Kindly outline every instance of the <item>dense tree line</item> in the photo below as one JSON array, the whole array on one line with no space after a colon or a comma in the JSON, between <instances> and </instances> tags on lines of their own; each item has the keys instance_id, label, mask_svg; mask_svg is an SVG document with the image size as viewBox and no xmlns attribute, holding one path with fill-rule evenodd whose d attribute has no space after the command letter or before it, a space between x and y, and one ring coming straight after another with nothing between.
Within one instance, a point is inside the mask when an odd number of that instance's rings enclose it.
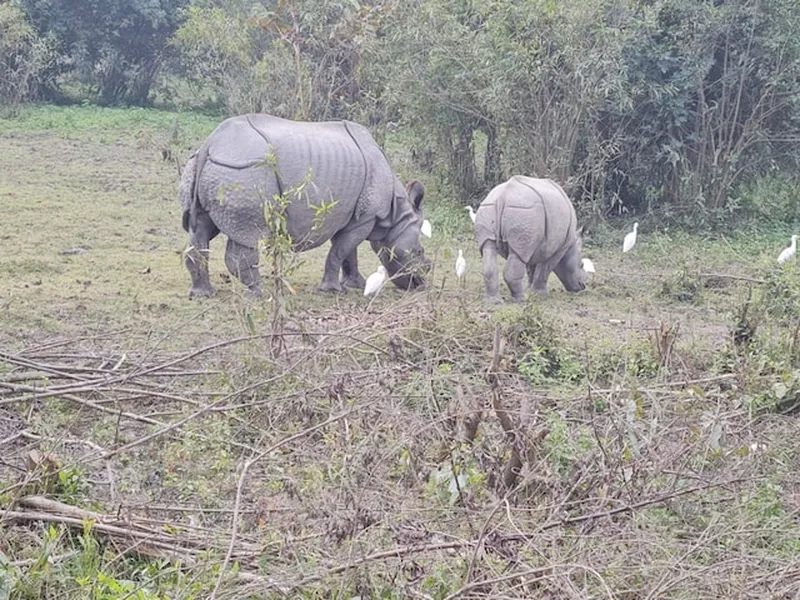
<instances>
[{"instance_id":1,"label":"dense tree line","mask_svg":"<svg viewBox=\"0 0 800 600\"><path fill-rule=\"evenodd\" d=\"M348 0L83 0L15 0L0 5L0 93L7 102L82 96L103 104L147 104L156 101L179 107L203 105L227 114L258 110L300 119L352 118L371 126L378 133L396 123L410 136L421 166L434 162L462 202L480 195L511 172L553 177L565 183L584 210L603 214L647 207L702 219L734 207L739 188L772 178L793 186L800 152L800 4L795 0ZM798 218L797 201L776 208L787 218Z\"/></svg>"}]
</instances>

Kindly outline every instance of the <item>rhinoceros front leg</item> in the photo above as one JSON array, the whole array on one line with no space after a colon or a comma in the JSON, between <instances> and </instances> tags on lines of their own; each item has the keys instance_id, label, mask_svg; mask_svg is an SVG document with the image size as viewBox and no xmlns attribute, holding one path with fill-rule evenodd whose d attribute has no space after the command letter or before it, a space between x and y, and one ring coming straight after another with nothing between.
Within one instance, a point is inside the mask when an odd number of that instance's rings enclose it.
<instances>
[{"instance_id":1,"label":"rhinoceros front leg","mask_svg":"<svg viewBox=\"0 0 800 600\"><path fill-rule=\"evenodd\" d=\"M528 273L526 263L514 252L510 250L504 269L504 279L512 295L512 301L517 302L525 302L525 280Z\"/></svg>"},{"instance_id":2,"label":"rhinoceros front leg","mask_svg":"<svg viewBox=\"0 0 800 600\"><path fill-rule=\"evenodd\" d=\"M184 254L184 263L191 276L192 284L189 293L189 298L210 297L216 294L216 289L210 284L208 266L209 252L209 242L220 232L207 213L198 213L196 220L195 229L189 231L189 245Z\"/></svg>"},{"instance_id":3,"label":"rhinoceros front leg","mask_svg":"<svg viewBox=\"0 0 800 600\"><path fill-rule=\"evenodd\" d=\"M485 286L485 301L489 303L498 303L502 301L499 292L497 258L498 252L494 241L488 239L481 248L483 274Z\"/></svg>"},{"instance_id":4,"label":"rhinoceros front leg","mask_svg":"<svg viewBox=\"0 0 800 600\"><path fill-rule=\"evenodd\" d=\"M366 283L364 278L359 272L358 268L357 247L345 259L342 264L342 271L343 277L341 284L344 288L355 289L364 289Z\"/></svg>"},{"instance_id":5,"label":"rhinoceros front leg","mask_svg":"<svg viewBox=\"0 0 800 600\"><path fill-rule=\"evenodd\" d=\"M225 262L228 269L234 276L238 277L247 288L250 294L256 297L261 297L263 294L262 281L258 268L259 254L257 249L248 247L228 239L225 255Z\"/></svg>"},{"instance_id":6,"label":"rhinoceros front leg","mask_svg":"<svg viewBox=\"0 0 800 600\"><path fill-rule=\"evenodd\" d=\"M323 292L338 293L345 291L339 278L340 271L347 260L348 266L345 275L345 281L349 279L354 282L353 273L358 277L356 254L358 245L364 241L371 232L374 226L374 221L369 221L349 229L342 230L331 238L331 247L326 260L323 278L318 290Z\"/></svg>"}]
</instances>

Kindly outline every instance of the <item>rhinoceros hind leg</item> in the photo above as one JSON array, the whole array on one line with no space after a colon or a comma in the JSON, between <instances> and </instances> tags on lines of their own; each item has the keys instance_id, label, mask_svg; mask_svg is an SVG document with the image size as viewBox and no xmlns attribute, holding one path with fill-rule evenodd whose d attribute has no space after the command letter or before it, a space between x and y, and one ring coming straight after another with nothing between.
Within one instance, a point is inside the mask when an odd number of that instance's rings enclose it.
<instances>
[{"instance_id":1,"label":"rhinoceros hind leg","mask_svg":"<svg viewBox=\"0 0 800 600\"><path fill-rule=\"evenodd\" d=\"M485 302L491 304L500 303L502 300L499 294L498 279L497 254L498 254L496 245L493 240L487 240L481 248L482 264L483 273L485 288Z\"/></svg>"},{"instance_id":2,"label":"rhinoceros hind leg","mask_svg":"<svg viewBox=\"0 0 800 600\"><path fill-rule=\"evenodd\" d=\"M525 281L527 273L527 265L512 251L511 251L506 262L503 273L505 281L512 295L512 301L517 302L525 302Z\"/></svg>"},{"instance_id":3,"label":"rhinoceros hind leg","mask_svg":"<svg viewBox=\"0 0 800 600\"><path fill-rule=\"evenodd\" d=\"M263 293L261 277L258 269L259 255L257 249L248 247L228 239L225 255L225 262L228 269L233 275L239 278L248 289L249 294L255 297L261 297Z\"/></svg>"},{"instance_id":4,"label":"rhinoceros hind leg","mask_svg":"<svg viewBox=\"0 0 800 600\"><path fill-rule=\"evenodd\" d=\"M528 283L529 289L533 290L533 285L536 269L536 265L529 263L527 266Z\"/></svg>"},{"instance_id":5,"label":"rhinoceros hind leg","mask_svg":"<svg viewBox=\"0 0 800 600\"><path fill-rule=\"evenodd\" d=\"M209 248L210 241L220 232L206 213L197 214L195 228L189 232L189 245L184 254L184 263L191 276L192 283L189 293L189 298L210 297L216 295L216 290L210 283L208 270Z\"/></svg>"}]
</instances>

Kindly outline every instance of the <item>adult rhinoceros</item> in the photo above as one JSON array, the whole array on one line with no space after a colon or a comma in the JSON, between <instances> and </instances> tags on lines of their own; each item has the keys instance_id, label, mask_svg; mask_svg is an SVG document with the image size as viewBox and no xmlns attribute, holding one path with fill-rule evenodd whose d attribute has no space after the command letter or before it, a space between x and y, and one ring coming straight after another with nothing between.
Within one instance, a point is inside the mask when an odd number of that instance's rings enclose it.
<instances>
[{"instance_id":1,"label":"adult rhinoceros","mask_svg":"<svg viewBox=\"0 0 800 600\"><path fill-rule=\"evenodd\" d=\"M476 213L475 228L476 239L482 258L487 301L499 302L497 254L507 259L503 274L515 302L524 301L525 277L527 272L529 286L533 291L545 295L548 276L554 271L568 291L576 292L585 289L586 274L581 265L581 238L573 205L562 188L552 180L518 176L514 176L492 189Z\"/></svg>"},{"instance_id":2,"label":"adult rhinoceros","mask_svg":"<svg viewBox=\"0 0 800 600\"><path fill-rule=\"evenodd\" d=\"M357 267L357 246L367 239L398 287L406 289L423 285L423 275L429 265L420 242L424 188L420 182L412 182L406 190L394 174L386 158L366 128L350 121L324 122L298 122L262 114L249 114L226 119L216 128L184 168L180 189L184 228L190 236L185 262L192 280L189 297L210 296L216 292L209 280L208 263L209 242L221 231L228 238L224 261L231 273L240 278L253 295L262 295L258 242L271 234L265 218L264 204L282 197L285 208L285 226L297 251L312 249L332 240L319 290L339 293L346 287L363 288L365 282Z\"/></svg>"}]
</instances>

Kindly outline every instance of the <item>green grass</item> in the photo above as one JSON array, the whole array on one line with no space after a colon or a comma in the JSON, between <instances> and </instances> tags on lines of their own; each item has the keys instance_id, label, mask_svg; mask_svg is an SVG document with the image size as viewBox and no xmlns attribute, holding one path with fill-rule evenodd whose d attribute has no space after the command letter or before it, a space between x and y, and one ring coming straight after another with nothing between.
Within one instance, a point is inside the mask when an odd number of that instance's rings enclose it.
<instances>
[{"instance_id":1,"label":"green grass","mask_svg":"<svg viewBox=\"0 0 800 600\"><path fill-rule=\"evenodd\" d=\"M52 133L62 139L106 142L118 139L130 140L146 134L152 135L169 131L177 124L188 140L195 144L211 131L220 122L219 118L192 112L177 113L153 109L80 106L27 105L20 109L19 114L13 118L0 120L0 134L7 135Z\"/></svg>"},{"instance_id":2,"label":"green grass","mask_svg":"<svg viewBox=\"0 0 800 600\"><path fill-rule=\"evenodd\" d=\"M219 297L198 303L189 300L175 165L159 156L165 146L182 162L219 120L164 111L30 106L16 120L0 120L0 244L0 487L0 508L24 511L19 499L37 495L108 515L109 521L72 524L0 517L0 598L188 599L209 597L223 569L244 461L268 452L252 464L238 494L238 535L217 598L444 597L476 582L469 597L719 597L796 595L798 466L800 458L793 401L800 396L800 268L795 262L779 269L774 260L788 241L789 229L749 229L730 234L689 235L641 218L637 247L625 256L619 249L630 222L594 226L583 247L598 269L584 294L568 294L553 276L548 297L491 308L482 303L483 281L468 215L433 179L424 202L435 236L423 242L436 267L426 292L403 294L389 288L373 301L355 293L334 297L315 294L327 247L300 256L281 330L274 330L274 305L244 299L239 285L224 278L223 239L212 243L211 272ZM168 536L176 551L166 553L102 531L116 516ZM389 157L406 179L415 175L399 133L387 143ZM514 450L521 451L522 470L510 492L501 485ZM459 248L469 261L466 288L458 287L452 267ZM496 327L503 342L496 378L488 377ZM366 244L359 253L364 275L379 264ZM142 438L192 415L193 419L146 442ZM589 520L582 517L636 505L632 510ZM719 482L728 483L678 496L676 491ZM517 428L511 444L502 414ZM402 547L406 562L384 557ZM19 399L38 390L53 396ZM102 460L97 452L120 451Z\"/></svg>"}]
</instances>

